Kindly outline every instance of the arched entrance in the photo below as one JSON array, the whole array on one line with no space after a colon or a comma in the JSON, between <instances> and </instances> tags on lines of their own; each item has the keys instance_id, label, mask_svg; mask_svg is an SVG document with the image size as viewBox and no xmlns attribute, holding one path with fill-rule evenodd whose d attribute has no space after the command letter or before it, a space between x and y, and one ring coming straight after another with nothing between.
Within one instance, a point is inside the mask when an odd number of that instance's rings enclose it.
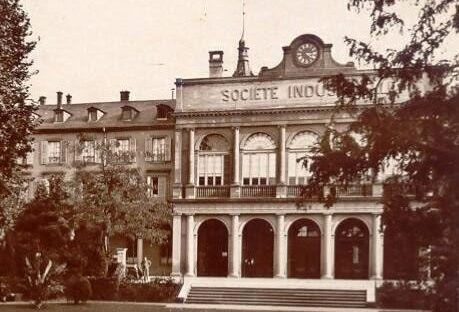
<instances>
[{"instance_id":1,"label":"arched entrance","mask_svg":"<svg viewBox=\"0 0 459 312\"><path fill-rule=\"evenodd\" d=\"M198 231L198 239L197 270L197 276L228 276L228 232L226 226L220 221L213 218L202 223Z\"/></svg>"},{"instance_id":2,"label":"arched entrance","mask_svg":"<svg viewBox=\"0 0 459 312\"><path fill-rule=\"evenodd\" d=\"M307 219L301 219L294 222L290 227L288 233L288 276L295 278L320 278L320 244L321 240L320 235L320 230L316 223Z\"/></svg>"},{"instance_id":3,"label":"arched entrance","mask_svg":"<svg viewBox=\"0 0 459 312\"><path fill-rule=\"evenodd\" d=\"M345 279L368 279L369 255L369 234L367 226L361 221L355 218L351 218L343 221L336 230L335 237L335 277Z\"/></svg>"},{"instance_id":4,"label":"arched entrance","mask_svg":"<svg viewBox=\"0 0 459 312\"><path fill-rule=\"evenodd\" d=\"M243 229L242 248L242 277L273 277L273 249L274 235L272 227L267 221L260 219L255 219L248 222Z\"/></svg>"}]
</instances>

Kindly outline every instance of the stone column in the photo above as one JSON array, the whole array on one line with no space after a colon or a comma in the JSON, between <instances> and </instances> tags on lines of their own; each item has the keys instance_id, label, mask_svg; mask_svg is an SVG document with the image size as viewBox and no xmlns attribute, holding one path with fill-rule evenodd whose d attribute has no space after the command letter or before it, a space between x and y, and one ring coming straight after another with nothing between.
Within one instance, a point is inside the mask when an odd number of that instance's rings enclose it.
<instances>
[{"instance_id":1,"label":"stone column","mask_svg":"<svg viewBox=\"0 0 459 312\"><path fill-rule=\"evenodd\" d=\"M188 175L188 183L186 187L186 192L185 197L188 198L195 198L195 157L194 144L195 130L193 129L189 129L189 147L188 168L189 168Z\"/></svg>"},{"instance_id":2,"label":"stone column","mask_svg":"<svg viewBox=\"0 0 459 312\"><path fill-rule=\"evenodd\" d=\"M194 266L195 261L194 256L194 235L193 231L194 227L194 216L192 215L188 215L187 218L187 271L186 276L194 276L194 271L195 273Z\"/></svg>"},{"instance_id":3,"label":"stone column","mask_svg":"<svg viewBox=\"0 0 459 312\"><path fill-rule=\"evenodd\" d=\"M279 128L279 144L278 148L277 167L277 179L276 198L285 198L287 195L286 178L286 126L282 124Z\"/></svg>"},{"instance_id":4,"label":"stone column","mask_svg":"<svg viewBox=\"0 0 459 312\"><path fill-rule=\"evenodd\" d=\"M230 262L231 260L230 272L229 276L232 277L240 277L240 258L239 235L238 231L239 225L239 215L235 213L232 217L231 240L231 257Z\"/></svg>"},{"instance_id":5,"label":"stone column","mask_svg":"<svg viewBox=\"0 0 459 312\"><path fill-rule=\"evenodd\" d=\"M173 198L182 198L182 134L181 129L177 129L175 132L175 136L174 155L174 179L173 194Z\"/></svg>"},{"instance_id":6,"label":"stone column","mask_svg":"<svg viewBox=\"0 0 459 312\"><path fill-rule=\"evenodd\" d=\"M173 223L172 236L173 234L172 243L172 271L171 276L181 276L181 240L182 232L181 234L182 224L182 218L181 214L174 214L173 219Z\"/></svg>"},{"instance_id":7,"label":"stone column","mask_svg":"<svg viewBox=\"0 0 459 312\"><path fill-rule=\"evenodd\" d=\"M240 148L239 144L240 140L240 132L239 127L235 127L234 129L233 127L233 179L231 187L231 196L232 198L236 198L240 197Z\"/></svg>"},{"instance_id":8,"label":"stone column","mask_svg":"<svg viewBox=\"0 0 459 312\"><path fill-rule=\"evenodd\" d=\"M372 263L371 278L376 280L382 279L383 271L383 243L381 229L381 214L373 214L372 245Z\"/></svg>"},{"instance_id":9,"label":"stone column","mask_svg":"<svg viewBox=\"0 0 459 312\"><path fill-rule=\"evenodd\" d=\"M141 238L137 238L136 244L137 254L137 263L140 269L143 258L143 239Z\"/></svg>"},{"instance_id":10,"label":"stone column","mask_svg":"<svg viewBox=\"0 0 459 312\"><path fill-rule=\"evenodd\" d=\"M189 169L188 184L193 185L195 184L195 176L194 178L195 170L195 164L194 137L194 129L190 129L189 132Z\"/></svg>"},{"instance_id":11,"label":"stone column","mask_svg":"<svg viewBox=\"0 0 459 312\"><path fill-rule=\"evenodd\" d=\"M282 214L277 215L277 219L276 246L277 246L276 251L276 262L277 264L275 272L275 278L286 278L286 269L285 252L286 254L285 245L285 237L284 232L285 216Z\"/></svg>"},{"instance_id":12,"label":"stone column","mask_svg":"<svg viewBox=\"0 0 459 312\"><path fill-rule=\"evenodd\" d=\"M324 216L324 226L323 243L324 253L323 251L324 258L322 262L323 267L322 274L322 279L333 279L334 251L334 236L332 232L332 214L327 212Z\"/></svg>"}]
</instances>

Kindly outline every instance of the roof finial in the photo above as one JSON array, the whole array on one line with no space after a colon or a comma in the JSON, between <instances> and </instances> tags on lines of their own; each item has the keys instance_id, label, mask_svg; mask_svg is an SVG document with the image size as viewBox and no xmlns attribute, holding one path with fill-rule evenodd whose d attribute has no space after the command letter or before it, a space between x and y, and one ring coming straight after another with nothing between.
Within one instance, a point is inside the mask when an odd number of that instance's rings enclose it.
<instances>
[{"instance_id":1,"label":"roof finial","mask_svg":"<svg viewBox=\"0 0 459 312\"><path fill-rule=\"evenodd\" d=\"M242 0L242 35L240 41L239 39L238 52L238 60L237 67L233 75L233 77L253 76L253 74L249 66L248 51L249 48L246 46L244 37L245 33L245 0Z\"/></svg>"},{"instance_id":2,"label":"roof finial","mask_svg":"<svg viewBox=\"0 0 459 312\"><path fill-rule=\"evenodd\" d=\"M242 31L241 40L244 40L245 28L245 0L242 0Z\"/></svg>"}]
</instances>

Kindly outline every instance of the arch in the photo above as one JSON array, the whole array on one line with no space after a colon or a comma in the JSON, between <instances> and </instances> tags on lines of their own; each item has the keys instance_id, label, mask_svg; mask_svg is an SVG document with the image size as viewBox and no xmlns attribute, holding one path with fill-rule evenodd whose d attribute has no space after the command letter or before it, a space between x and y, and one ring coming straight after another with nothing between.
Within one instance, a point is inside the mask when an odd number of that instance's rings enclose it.
<instances>
[{"instance_id":1,"label":"arch","mask_svg":"<svg viewBox=\"0 0 459 312\"><path fill-rule=\"evenodd\" d=\"M320 278L321 244L321 234L320 229L317 223L310 219L305 218L301 218L291 224L288 231L288 277L299 278Z\"/></svg>"},{"instance_id":2,"label":"arch","mask_svg":"<svg viewBox=\"0 0 459 312\"><path fill-rule=\"evenodd\" d=\"M228 230L225 224L221 221L214 218L205 220L201 223L197 231L198 238L197 241L197 276L228 276Z\"/></svg>"},{"instance_id":3,"label":"arch","mask_svg":"<svg viewBox=\"0 0 459 312\"><path fill-rule=\"evenodd\" d=\"M263 219L255 218L246 223L243 229L242 238L242 277L273 277L273 262L274 240L274 232L273 228L269 222Z\"/></svg>"},{"instance_id":4,"label":"arch","mask_svg":"<svg viewBox=\"0 0 459 312\"><path fill-rule=\"evenodd\" d=\"M251 150L255 151L260 150L269 150L274 149L276 148L276 144L274 140L271 136L266 133L262 132L258 132L250 135L245 141L242 145L244 150Z\"/></svg>"},{"instance_id":5,"label":"arch","mask_svg":"<svg viewBox=\"0 0 459 312\"><path fill-rule=\"evenodd\" d=\"M210 152L228 152L230 149L230 145L227 140L223 135L219 134L209 134L205 136L198 142L200 144L197 146L199 151Z\"/></svg>"},{"instance_id":6,"label":"arch","mask_svg":"<svg viewBox=\"0 0 459 312\"><path fill-rule=\"evenodd\" d=\"M312 146L319 139L319 135L314 132L307 130L303 131L301 131L296 133L290 140L287 145L289 149L306 149Z\"/></svg>"},{"instance_id":7,"label":"arch","mask_svg":"<svg viewBox=\"0 0 459 312\"><path fill-rule=\"evenodd\" d=\"M362 220L355 218L348 218L340 222L335 231L335 277L345 279L367 279L369 275L369 230L366 224Z\"/></svg>"}]
</instances>

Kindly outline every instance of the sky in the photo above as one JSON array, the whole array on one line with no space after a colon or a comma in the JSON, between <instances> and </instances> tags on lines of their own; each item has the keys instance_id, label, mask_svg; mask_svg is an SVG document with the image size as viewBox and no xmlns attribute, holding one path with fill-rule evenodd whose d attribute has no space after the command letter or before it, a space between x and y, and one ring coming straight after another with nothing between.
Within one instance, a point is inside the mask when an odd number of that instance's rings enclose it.
<instances>
[{"instance_id":1,"label":"sky","mask_svg":"<svg viewBox=\"0 0 459 312\"><path fill-rule=\"evenodd\" d=\"M30 81L32 98L37 100L39 96L46 96L49 104L56 103L56 91L72 94L74 103L119 101L119 90L130 90L132 100L169 99L176 78L195 78L208 76L208 50L224 50L224 75L231 76L234 71L237 60L237 46L242 30L242 0L22 0L23 5L31 20L33 37L39 40L36 48L33 52L34 68L39 71ZM321 37L324 42L333 44L332 56L339 62L344 63L352 60L343 41L345 35L363 40L369 40L368 30L369 20L365 13L358 14L346 10L346 0L245 0L245 37L249 50L250 63L254 73L258 73L262 66L274 67L282 60L282 46L288 46L293 39L302 34L311 33ZM399 40L390 40L386 42L375 43L385 47L390 43L394 44Z\"/></svg>"}]
</instances>

